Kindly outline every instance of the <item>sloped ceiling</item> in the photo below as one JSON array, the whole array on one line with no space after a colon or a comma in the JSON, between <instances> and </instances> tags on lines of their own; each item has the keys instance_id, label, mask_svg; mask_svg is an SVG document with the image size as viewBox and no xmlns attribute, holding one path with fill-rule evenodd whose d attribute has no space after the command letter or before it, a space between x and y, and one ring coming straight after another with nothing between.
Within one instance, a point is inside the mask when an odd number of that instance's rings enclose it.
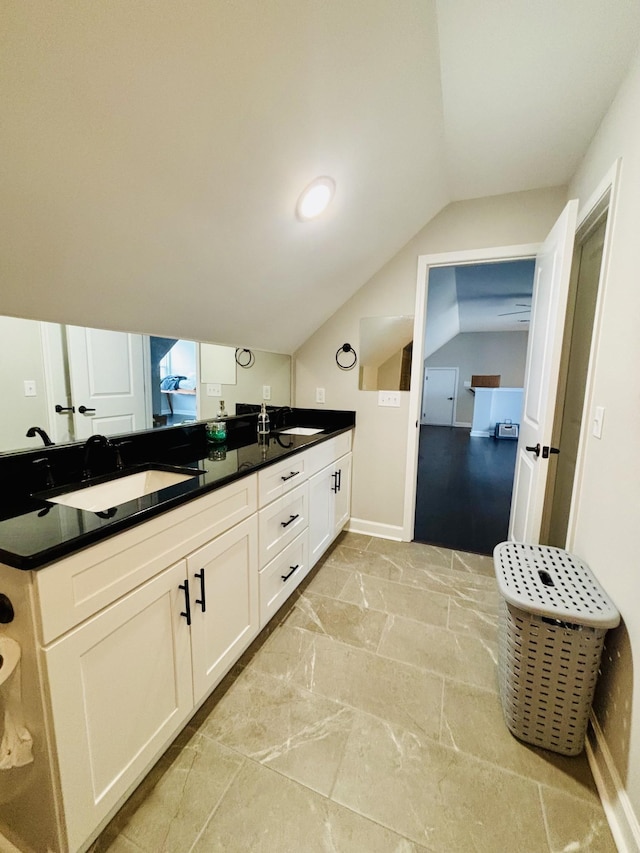
<instances>
[{"instance_id":1,"label":"sloped ceiling","mask_svg":"<svg viewBox=\"0 0 640 853\"><path fill-rule=\"evenodd\" d=\"M4 0L0 41L0 81L4 118L0 144L2 199L0 207L0 313L292 352L450 200L566 183L618 87L639 35L640 7L636 0L481 0L366 0L268 0L134 0L34 2ZM293 216L297 195L316 175L331 175L338 185L334 204L321 220L302 224Z\"/></svg>"}]
</instances>

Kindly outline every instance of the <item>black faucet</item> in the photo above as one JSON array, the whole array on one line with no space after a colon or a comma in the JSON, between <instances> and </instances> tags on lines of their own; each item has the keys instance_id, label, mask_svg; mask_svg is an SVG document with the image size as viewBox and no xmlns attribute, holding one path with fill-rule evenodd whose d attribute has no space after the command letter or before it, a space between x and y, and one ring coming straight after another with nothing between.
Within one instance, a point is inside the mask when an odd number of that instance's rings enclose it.
<instances>
[{"instance_id":1,"label":"black faucet","mask_svg":"<svg viewBox=\"0 0 640 853\"><path fill-rule=\"evenodd\" d=\"M52 446L54 443L47 434L45 430L37 426L31 426L28 430L25 437L33 438L38 434L42 439L45 446Z\"/></svg>"},{"instance_id":2,"label":"black faucet","mask_svg":"<svg viewBox=\"0 0 640 853\"><path fill-rule=\"evenodd\" d=\"M110 449L114 452L116 461L116 470L120 471L124 467L118 445L113 443L110 439L105 436L100 434L96 434L88 438L84 446L82 477L83 480L89 479L91 475L91 471L89 465L89 460L91 453L91 448L97 446Z\"/></svg>"}]
</instances>

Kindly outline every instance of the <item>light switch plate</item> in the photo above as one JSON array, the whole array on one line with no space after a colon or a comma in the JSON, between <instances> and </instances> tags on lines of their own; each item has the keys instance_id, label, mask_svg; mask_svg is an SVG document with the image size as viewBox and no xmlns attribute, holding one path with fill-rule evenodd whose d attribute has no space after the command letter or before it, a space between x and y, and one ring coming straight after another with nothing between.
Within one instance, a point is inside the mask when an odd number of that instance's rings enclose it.
<instances>
[{"instance_id":1,"label":"light switch plate","mask_svg":"<svg viewBox=\"0 0 640 853\"><path fill-rule=\"evenodd\" d=\"M222 393L222 387L220 383L208 383L206 387L207 392L207 396L221 397Z\"/></svg>"},{"instance_id":2,"label":"light switch plate","mask_svg":"<svg viewBox=\"0 0 640 853\"><path fill-rule=\"evenodd\" d=\"M33 397L37 396L36 384L36 380L24 380L24 397Z\"/></svg>"},{"instance_id":3,"label":"light switch plate","mask_svg":"<svg viewBox=\"0 0 640 853\"><path fill-rule=\"evenodd\" d=\"M316 403L319 403L324 404L325 402L325 388L317 387L316 390Z\"/></svg>"},{"instance_id":4,"label":"light switch plate","mask_svg":"<svg viewBox=\"0 0 640 853\"><path fill-rule=\"evenodd\" d=\"M271 386L269 385L263 385L263 400L267 400L265 401L271 400Z\"/></svg>"},{"instance_id":5,"label":"light switch plate","mask_svg":"<svg viewBox=\"0 0 640 853\"><path fill-rule=\"evenodd\" d=\"M602 433L605 410L603 406L596 406L594 411L592 432L596 438L601 439L602 437Z\"/></svg>"},{"instance_id":6,"label":"light switch plate","mask_svg":"<svg viewBox=\"0 0 640 853\"><path fill-rule=\"evenodd\" d=\"M378 392L378 406L389 407L400 407L400 391L395 391L383 390Z\"/></svg>"}]
</instances>

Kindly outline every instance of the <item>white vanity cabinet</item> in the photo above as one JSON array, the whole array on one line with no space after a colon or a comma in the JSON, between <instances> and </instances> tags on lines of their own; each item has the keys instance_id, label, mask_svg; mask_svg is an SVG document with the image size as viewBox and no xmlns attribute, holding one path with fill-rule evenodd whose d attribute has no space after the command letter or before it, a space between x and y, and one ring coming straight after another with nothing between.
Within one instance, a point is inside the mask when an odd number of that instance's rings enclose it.
<instances>
[{"instance_id":1,"label":"white vanity cabinet","mask_svg":"<svg viewBox=\"0 0 640 853\"><path fill-rule=\"evenodd\" d=\"M19 574L20 586L29 602L30 627L22 642L37 663L37 688L47 707L41 712L46 731L49 778L47 801L56 798L56 834L55 853L84 851L218 683L306 575L349 517L351 431L334 437L77 552L37 571ZM0 574L13 571L0 566Z\"/></svg>"},{"instance_id":2,"label":"white vanity cabinet","mask_svg":"<svg viewBox=\"0 0 640 853\"><path fill-rule=\"evenodd\" d=\"M44 652L67 838L70 851L77 850L172 739L192 712L193 702L190 635L186 620L180 615L185 603L179 585L185 583L186 563L180 561L50 645Z\"/></svg>"},{"instance_id":3,"label":"white vanity cabinet","mask_svg":"<svg viewBox=\"0 0 640 853\"><path fill-rule=\"evenodd\" d=\"M351 486L352 455L350 451L333 461L311 477L309 481L309 511L310 515L309 536L309 556L312 567L330 545L349 519Z\"/></svg>"}]
</instances>

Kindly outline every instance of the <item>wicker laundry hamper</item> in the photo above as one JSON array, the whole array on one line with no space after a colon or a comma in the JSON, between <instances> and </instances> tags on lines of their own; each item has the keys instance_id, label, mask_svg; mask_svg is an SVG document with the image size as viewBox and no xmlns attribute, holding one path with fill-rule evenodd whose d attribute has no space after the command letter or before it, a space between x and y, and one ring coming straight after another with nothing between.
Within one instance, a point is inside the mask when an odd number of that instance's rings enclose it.
<instances>
[{"instance_id":1,"label":"wicker laundry hamper","mask_svg":"<svg viewBox=\"0 0 640 853\"><path fill-rule=\"evenodd\" d=\"M499 635L499 682L501 702L506 723L513 735L528 743L567 755L578 755L582 750L606 631L619 624L619 613L597 581L586 564L562 549L552 547L504 542L494 548L494 567L503 602Z\"/></svg>"}]
</instances>

